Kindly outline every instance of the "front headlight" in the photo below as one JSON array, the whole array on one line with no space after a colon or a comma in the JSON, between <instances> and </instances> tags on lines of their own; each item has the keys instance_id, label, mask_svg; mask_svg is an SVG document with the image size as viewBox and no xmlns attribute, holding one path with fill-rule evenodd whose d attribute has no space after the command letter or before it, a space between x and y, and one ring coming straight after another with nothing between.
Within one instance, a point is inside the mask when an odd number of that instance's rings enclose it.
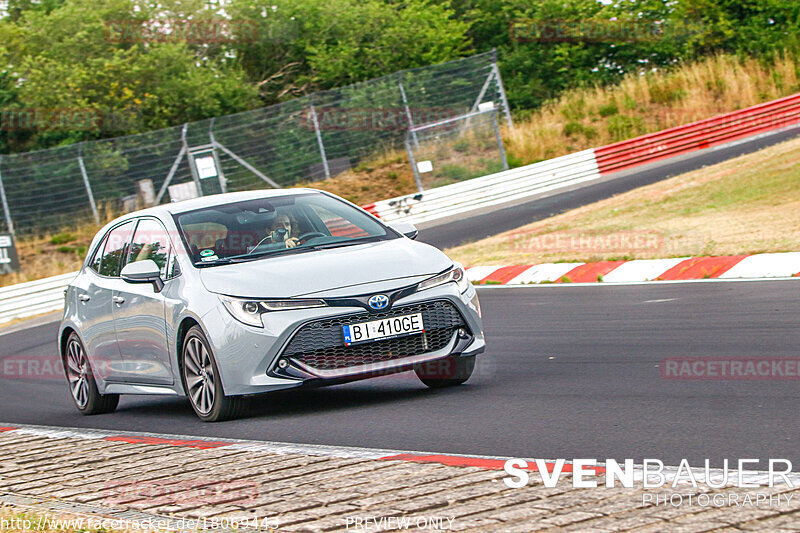
<instances>
[{"instance_id":1,"label":"front headlight","mask_svg":"<svg viewBox=\"0 0 800 533\"><path fill-rule=\"evenodd\" d=\"M323 300L315 299L295 299L273 300L253 300L223 296L219 296L220 299L224 306L233 317L239 321L245 324L256 327L264 327L260 316L266 312L286 310L294 310L318 307L323 307L327 305Z\"/></svg>"},{"instance_id":2,"label":"front headlight","mask_svg":"<svg viewBox=\"0 0 800 533\"><path fill-rule=\"evenodd\" d=\"M463 293L468 289L470 285L463 268L460 264L455 263L452 269L423 281L417 286L417 290L425 290L451 282L455 282L457 284L459 291Z\"/></svg>"}]
</instances>

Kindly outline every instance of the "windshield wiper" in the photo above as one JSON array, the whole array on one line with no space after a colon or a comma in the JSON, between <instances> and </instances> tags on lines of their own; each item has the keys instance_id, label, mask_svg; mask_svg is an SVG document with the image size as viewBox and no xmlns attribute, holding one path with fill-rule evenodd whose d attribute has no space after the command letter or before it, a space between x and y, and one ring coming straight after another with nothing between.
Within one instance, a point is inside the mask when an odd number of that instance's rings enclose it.
<instances>
[{"instance_id":1,"label":"windshield wiper","mask_svg":"<svg viewBox=\"0 0 800 533\"><path fill-rule=\"evenodd\" d=\"M363 239L340 242L335 242L316 245L311 247L311 248L315 250L319 250L335 248L341 247L352 246L374 242L381 239L379 237L368 237Z\"/></svg>"},{"instance_id":2,"label":"windshield wiper","mask_svg":"<svg viewBox=\"0 0 800 533\"><path fill-rule=\"evenodd\" d=\"M262 258L283 255L329 249L364 244L381 240L381 236L375 236L354 240L339 242L334 242L310 246L301 246L290 248L274 250L267 250L262 252L233 256L219 259L209 262L196 262L195 266L200 267L215 266L219 265L243 263Z\"/></svg>"},{"instance_id":3,"label":"windshield wiper","mask_svg":"<svg viewBox=\"0 0 800 533\"><path fill-rule=\"evenodd\" d=\"M293 247L295 248L290 248L275 250L269 250L261 252L240 255L227 258L231 263L241 263L269 256L273 256L284 255L292 253L297 253L314 250L313 248L305 247Z\"/></svg>"}]
</instances>

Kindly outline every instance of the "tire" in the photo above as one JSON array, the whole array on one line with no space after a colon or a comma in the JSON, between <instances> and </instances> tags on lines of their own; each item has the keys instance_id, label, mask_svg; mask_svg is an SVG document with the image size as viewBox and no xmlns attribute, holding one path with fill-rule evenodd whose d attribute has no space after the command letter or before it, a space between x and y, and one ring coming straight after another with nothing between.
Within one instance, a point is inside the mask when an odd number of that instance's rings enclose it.
<instances>
[{"instance_id":1,"label":"tire","mask_svg":"<svg viewBox=\"0 0 800 533\"><path fill-rule=\"evenodd\" d=\"M87 353L78 335L74 332L68 337L64 358L64 364L65 374L73 402L80 413L84 415L93 415L110 413L116 410L119 400L119 394L111 394L103 395L99 393Z\"/></svg>"},{"instance_id":2,"label":"tire","mask_svg":"<svg viewBox=\"0 0 800 533\"><path fill-rule=\"evenodd\" d=\"M215 422L227 420L239 416L243 402L242 397L230 396L225 396L217 365L208 341L205 335L199 326L194 326L188 331L184 341L182 351L182 373L184 388L195 413L203 422Z\"/></svg>"},{"instance_id":3,"label":"tire","mask_svg":"<svg viewBox=\"0 0 800 533\"><path fill-rule=\"evenodd\" d=\"M442 388L455 386L465 383L471 376L475 366L476 356L450 356L446 358L423 363L415 367L415 372L422 383L431 388Z\"/></svg>"}]
</instances>

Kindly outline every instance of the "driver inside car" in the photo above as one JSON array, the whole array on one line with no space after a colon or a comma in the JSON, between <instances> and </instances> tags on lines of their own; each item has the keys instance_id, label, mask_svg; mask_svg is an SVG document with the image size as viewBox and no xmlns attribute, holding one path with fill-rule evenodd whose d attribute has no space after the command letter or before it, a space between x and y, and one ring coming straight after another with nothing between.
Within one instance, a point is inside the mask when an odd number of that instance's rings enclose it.
<instances>
[{"instance_id":1,"label":"driver inside car","mask_svg":"<svg viewBox=\"0 0 800 533\"><path fill-rule=\"evenodd\" d=\"M296 247L298 243L298 239L293 236L293 226L291 218L285 214L278 214L266 230L268 234L266 238L263 242L276 243L284 243L285 248L291 248Z\"/></svg>"}]
</instances>

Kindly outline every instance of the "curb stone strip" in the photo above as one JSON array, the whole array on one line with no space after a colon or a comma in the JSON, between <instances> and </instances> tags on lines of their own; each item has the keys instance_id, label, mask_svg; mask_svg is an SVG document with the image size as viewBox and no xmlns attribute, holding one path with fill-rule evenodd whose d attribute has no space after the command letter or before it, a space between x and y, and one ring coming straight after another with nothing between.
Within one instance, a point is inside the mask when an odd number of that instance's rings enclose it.
<instances>
[{"instance_id":1,"label":"curb stone strip","mask_svg":"<svg viewBox=\"0 0 800 533\"><path fill-rule=\"evenodd\" d=\"M787 252L750 255L690 257L683 258L619 261L603 261L591 263L544 263L532 265L492 266L474 266L466 270L468 279L476 285L524 285L546 283L625 283L655 281L677 281L711 279L735 280L739 279L800 278L800 252Z\"/></svg>"},{"instance_id":2,"label":"curb stone strip","mask_svg":"<svg viewBox=\"0 0 800 533\"><path fill-rule=\"evenodd\" d=\"M6 432L61 439L65 438L99 440L115 443L131 443L118 437L135 440L134 445L172 446L212 452L220 448L229 451L249 451L280 455L290 455L340 459L357 459L435 464L452 467L475 468L482 470L501 470L508 457L476 455L467 455L432 453L337 446L229 439L222 441L192 436L145 433L134 435L120 431L29 425L20 425ZM750 482L763 484L768 481L768 473L764 471L748 471L744 479ZM663 472L670 483L679 471L678 467L665 466ZM800 488L800 472L793 471L788 475L792 482ZM710 468L711 481L719 481L722 469ZM588 467L601 475L605 473L605 465L599 460L594 467ZM534 472L539 471L532 459L520 458L529 462L527 470ZM572 461L566 460L562 469L564 473L572 473ZM635 479L641 479L643 471L641 465L634 465ZM555 460L545 460L548 471L553 472ZM203 447L201 443L212 443L211 447ZM125 453L116 458L126 457ZM693 466L693 470L702 470ZM189 447L186 443L195 444ZM133 452L126 453L133 456Z\"/></svg>"}]
</instances>

